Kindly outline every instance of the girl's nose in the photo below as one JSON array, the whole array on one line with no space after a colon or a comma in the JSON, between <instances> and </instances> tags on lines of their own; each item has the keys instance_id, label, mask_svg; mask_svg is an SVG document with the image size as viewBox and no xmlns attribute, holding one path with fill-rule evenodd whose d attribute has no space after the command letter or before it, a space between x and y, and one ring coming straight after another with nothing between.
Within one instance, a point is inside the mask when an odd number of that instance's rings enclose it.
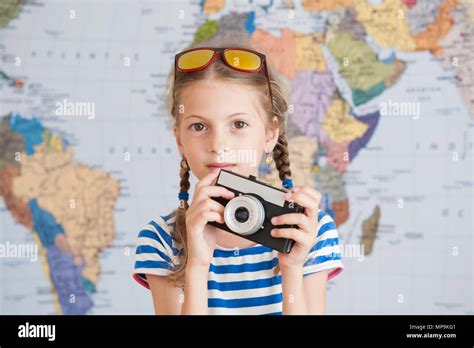
<instances>
[{"instance_id":1,"label":"girl's nose","mask_svg":"<svg viewBox=\"0 0 474 348\"><path fill-rule=\"evenodd\" d=\"M224 151L227 147L227 143L225 135L221 131L217 130L214 130L211 135L209 141L209 148L210 152L212 152L218 154L222 151Z\"/></svg>"}]
</instances>

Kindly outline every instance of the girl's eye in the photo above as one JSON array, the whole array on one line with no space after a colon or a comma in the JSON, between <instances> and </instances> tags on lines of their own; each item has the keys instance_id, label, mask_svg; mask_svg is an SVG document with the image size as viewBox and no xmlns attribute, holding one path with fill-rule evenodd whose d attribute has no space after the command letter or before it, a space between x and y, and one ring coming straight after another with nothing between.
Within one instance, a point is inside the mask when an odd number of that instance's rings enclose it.
<instances>
[{"instance_id":1,"label":"girl's eye","mask_svg":"<svg viewBox=\"0 0 474 348\"><path fill-rule=\"evenodd\" d=\"M201 123L195 123L191 125L190 128L195 131L199 132L205 129L204 125Z\"/></svg>"},{"instance_id":2,"label":"girl's eye","mask_svg":"<svg viewBox=\"0 0 474 348\"><path fill-rule=\"evenodd\" d=\"M235 128L240 129L242 129L249 125L246 122L242 121L238 121L234 122L234 124Z\"/></svg>"}]
</instances>

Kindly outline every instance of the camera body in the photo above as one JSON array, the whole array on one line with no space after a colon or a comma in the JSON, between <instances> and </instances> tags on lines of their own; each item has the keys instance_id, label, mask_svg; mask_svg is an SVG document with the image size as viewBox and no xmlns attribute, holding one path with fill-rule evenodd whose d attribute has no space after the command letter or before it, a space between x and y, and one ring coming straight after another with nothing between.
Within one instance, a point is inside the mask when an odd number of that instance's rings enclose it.
<instances>
[{"instance_id":1,"label":"camera body","mask_svg":"<svg viewBox=\"0 0 474 348\"><path fill-rule=\"evenodd\" d=\"M212 199L220 203L225 207L224 215L225 224L221 224L216 222L208 222L208 224L268 247L283 253L289 253L294 245L294 240L283 238L276 238L271 235L271 230L276 227L281 228L299 228L295 225L281 225L275 226L270 222L273 217L289 213L304 213L304 208L293 202L286 201L285 196L286 190L276 188L265 183L257 180L255 176L246 177L230 171L222 169L219 174L216 181L216 186L222 186L235 193L235 197L229 200L221 197L212 197Z\"/></svg>"}]
</instances>

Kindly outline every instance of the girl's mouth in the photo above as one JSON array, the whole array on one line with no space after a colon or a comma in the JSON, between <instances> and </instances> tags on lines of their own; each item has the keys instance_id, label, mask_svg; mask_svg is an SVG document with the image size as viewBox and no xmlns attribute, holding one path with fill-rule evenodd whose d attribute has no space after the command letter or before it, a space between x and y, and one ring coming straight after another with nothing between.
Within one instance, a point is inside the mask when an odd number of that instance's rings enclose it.
<instances>
[{"instance_id":1,"label":"girl's mouth","mask_svg":"<svg viewBox=\"0 0 474 348\"><path fill-rule=\"evenodd\" d=\"M212 170L219 170L221 169L230 170L236 166L236 164L230 163L213 163L206 166Z\"/></svg>"}]
</instances>

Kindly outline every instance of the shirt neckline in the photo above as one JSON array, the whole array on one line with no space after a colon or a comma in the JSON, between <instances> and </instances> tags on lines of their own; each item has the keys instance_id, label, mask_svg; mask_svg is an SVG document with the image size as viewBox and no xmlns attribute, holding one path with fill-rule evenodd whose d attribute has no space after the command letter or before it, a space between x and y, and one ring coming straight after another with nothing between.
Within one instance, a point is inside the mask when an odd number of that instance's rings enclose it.
<instances>
[{"instance_id":1,"label":"shirt neckline","mask_svg":"<svg viewBox=\"0 0 474 348\"><path fill-rule=\"evenodd\" d=\"M262 245L257 243L254 245L249 247L241 248L237 247L231 248L227 248L223 247L216 243L216 249L224 251L232 251L239 250L239 251L248 250Z\"/></svg>"}]
</instances>

